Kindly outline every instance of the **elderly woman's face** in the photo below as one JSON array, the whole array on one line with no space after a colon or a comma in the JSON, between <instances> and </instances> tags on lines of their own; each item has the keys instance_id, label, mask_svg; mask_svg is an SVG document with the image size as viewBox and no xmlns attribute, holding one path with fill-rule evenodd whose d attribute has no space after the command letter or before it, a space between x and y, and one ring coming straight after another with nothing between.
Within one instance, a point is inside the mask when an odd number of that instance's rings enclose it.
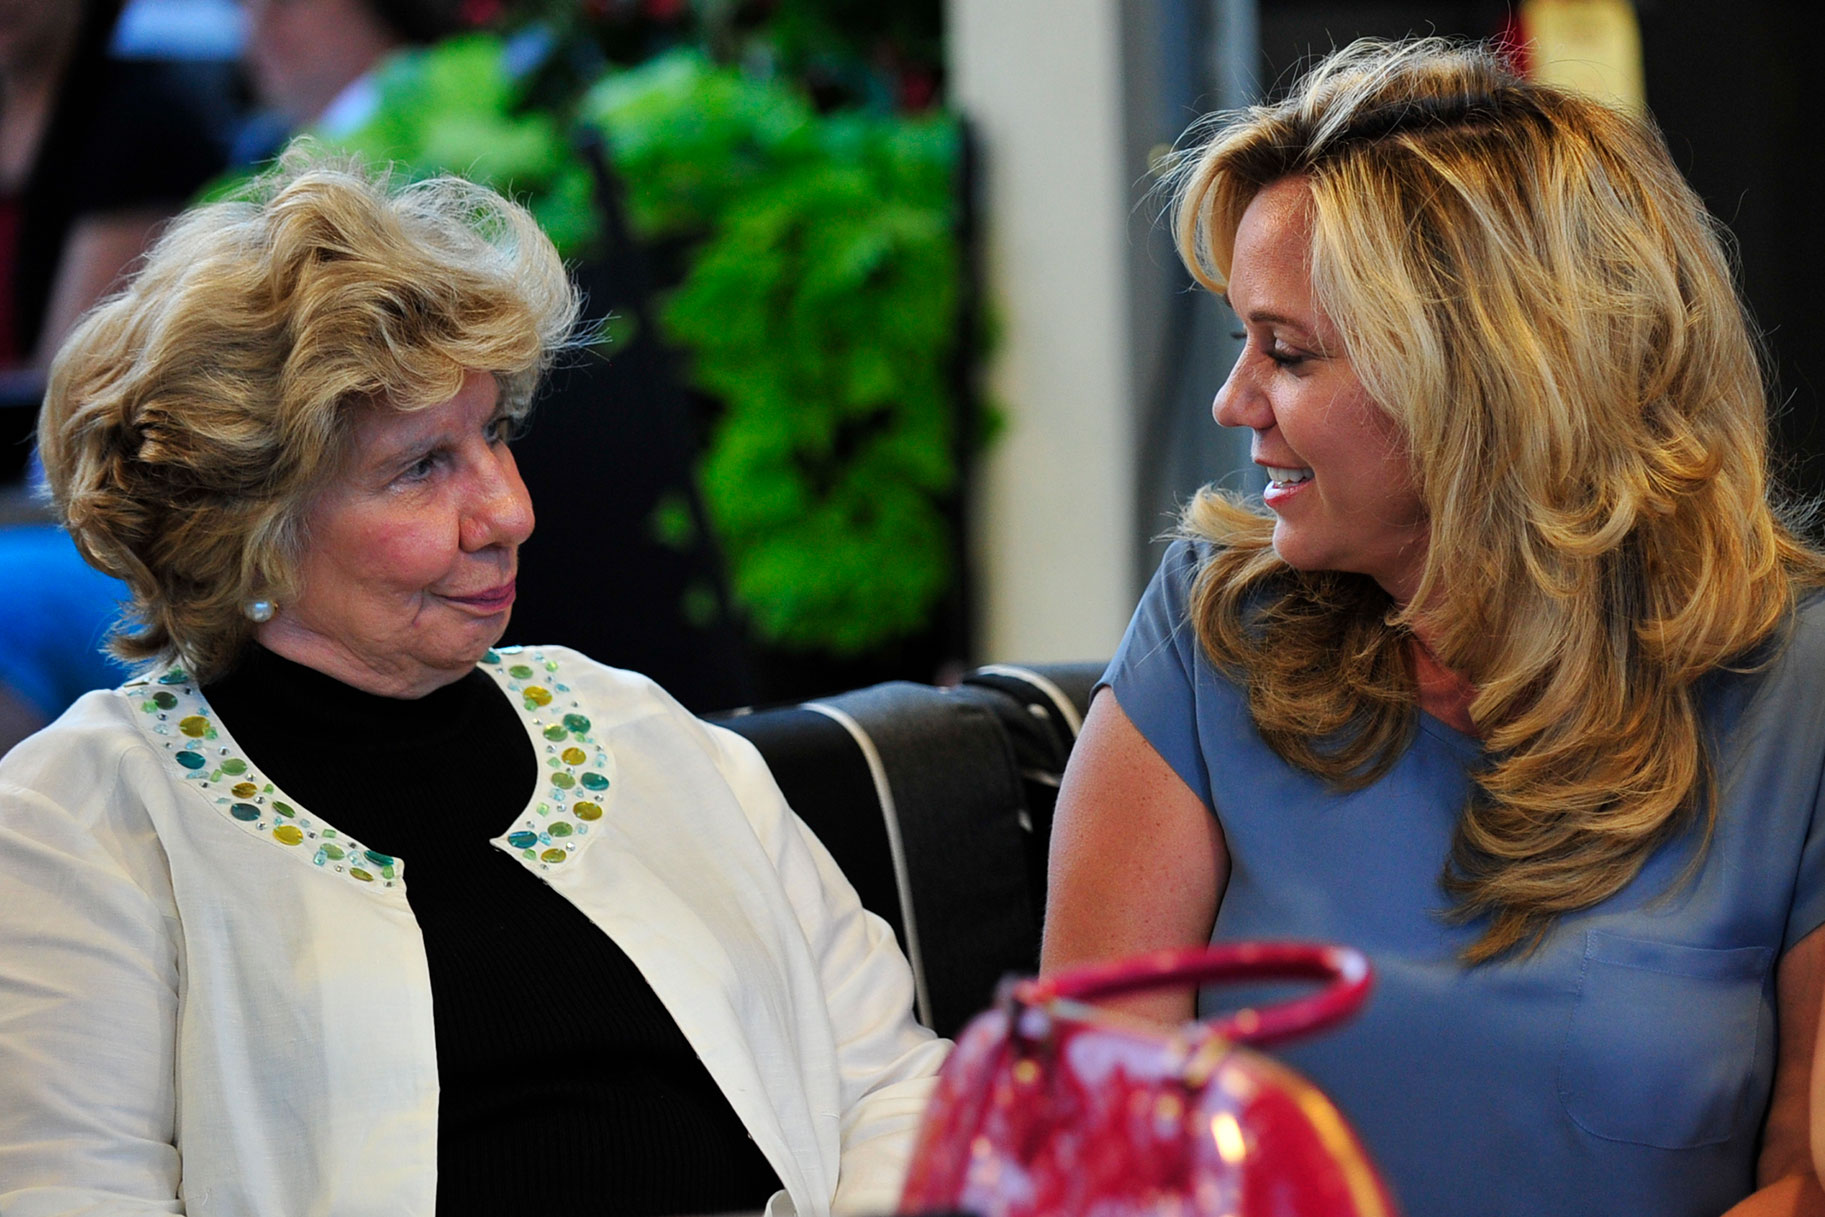
<instances>
[{"instance_id":1,"label":"elderly woman's face","mask_svg":"<svg viewBox=\"0 0 1825 1217\"><path fill-rule=\"evenodd\" d=\"M504 633L514 598L518 548L533 529L531 503L504 439L496 383L490 375L470 374L454 399L412 413L377 407L359 416L347 466L310 508L296 596L257 632L268 649L362 689L390 696L415 697L462 677Z\"/></svg>"},{"instance_id":2,"label":"elderly woman's face","mask_svg":"<svg viewBox=\"0 0 1825 1217\"><path fill-rule=\"evenodd\" d=\"M1246 330L1246 346L1213 405L1217 422L1253 430L1252 457L1270 479L1263 499L1276 515L1274 547L1281 558L1297 569L1347 571L1371 576L1399 602L1407 601L1418 583L1430 531L1414 484L1410 456L1396 427L1365 391L1334 327L1313 294L1310 265L1312 202L1304 180L1290 177L1268 185L1249 203L1237 231L1228 286L1228 301Z\"/></svg>"}]
</instances>

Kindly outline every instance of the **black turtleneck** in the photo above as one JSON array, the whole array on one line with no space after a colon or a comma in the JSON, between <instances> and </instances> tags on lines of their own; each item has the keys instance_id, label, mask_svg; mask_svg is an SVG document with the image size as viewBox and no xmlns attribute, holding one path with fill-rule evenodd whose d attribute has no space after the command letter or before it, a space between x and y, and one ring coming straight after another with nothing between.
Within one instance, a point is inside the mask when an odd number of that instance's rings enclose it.
<instances>
[{"instance_id":1,"label":"black turtleneck","mask_svg":"<svg viewBox=\"0 0 1825 1217\"><path fill-rule=\"evenodd\" d=\"M418 700L376 697L254 646L236 671L203 689L221 721L262 771L299 806L373 848L402 858L408 898L423 935L431 983L439 1076L438 1199L440 1211L538 1212L542 1216L709 1213L759 1209L778 1186L776 1175L639 971L584 915L491 841L524 810L538 777L537 755L515 709L491 678L479 670Z\"/></svg>"}]
</instances>

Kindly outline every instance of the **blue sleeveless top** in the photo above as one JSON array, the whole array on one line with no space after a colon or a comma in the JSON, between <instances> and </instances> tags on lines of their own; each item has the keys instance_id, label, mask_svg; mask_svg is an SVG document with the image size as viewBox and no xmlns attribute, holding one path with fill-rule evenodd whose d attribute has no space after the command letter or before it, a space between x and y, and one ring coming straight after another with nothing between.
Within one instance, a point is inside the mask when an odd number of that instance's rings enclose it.
<instances>
[{"instance_id":1,"label":"blue sleeveless top","mask_svg":"<svg viewBox=\"0 0 1825 1217\"><path fill-rule=\"evenodd\" d=\"M1414 741L1386 776L1362 791L1339 792L1277 757L1256 733L1243 691L1209 664L1187 619L1188 592L1204 548L1180 542L1167 553L1105 677L1127 717L1220 820L1232 865L1213 940L1308 939L1354 944L1371 958L1377 982L1364 1012L1344 1027L1277 1052L1331 1095L1357 1128L1409 1217L1549 1217L1597 1214L1714 1217L1750 1191L1775 1062L1775 965L1783 951L1825 921L1825 827L1818 812L1825 748L1825 596L1807 599L1773 663L1752 674L1716 673L1703 686L1702 705L1722 793L1715 834L1698 870L1682 883L1698 834L1661 847L1630 886L1599 906L1565 918L1535 954L1468 969L1457 958L1484 927L1448 924L1441 876L1482 745L1423 713ZM1272 996L1222 992L1221 1005Z\"/></svg>"}]
</instances>

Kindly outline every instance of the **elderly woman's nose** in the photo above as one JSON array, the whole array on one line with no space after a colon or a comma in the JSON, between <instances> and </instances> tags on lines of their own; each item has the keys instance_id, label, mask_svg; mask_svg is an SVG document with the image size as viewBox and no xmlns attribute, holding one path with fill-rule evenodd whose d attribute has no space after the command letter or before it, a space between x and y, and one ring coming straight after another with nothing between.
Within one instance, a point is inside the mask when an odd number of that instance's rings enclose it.
<instances>
[{"instance_id":1,"label":"elderly woman's nose","mask_svg":"<svg viewBox=\"0 0 1825 1217\"><path fill-rule=\"evenodd\" d=\"M518 545L526 540L533 530L534 516L530 497L510 452L503 449L490 453L492 460L484 465L482 475L477 478L474 494L462 521L462 541L465 549L472 551L498 544Z\"/></svg>"}]
</instances>

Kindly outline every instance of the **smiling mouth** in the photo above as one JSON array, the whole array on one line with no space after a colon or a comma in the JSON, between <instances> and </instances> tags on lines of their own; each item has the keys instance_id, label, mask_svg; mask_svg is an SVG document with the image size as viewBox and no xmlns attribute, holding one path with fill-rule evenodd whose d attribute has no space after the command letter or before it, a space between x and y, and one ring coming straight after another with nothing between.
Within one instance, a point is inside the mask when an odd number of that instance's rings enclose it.
<instances>
[{"instance_id":1,"label":"smiling mouth","mask_svg":"<svg viewBox=\"0 0 1825 1217\"><path fill-rule=\"evenodd\" d=\"M1272 487L1276 489L1283 489L1310 480L1314 476L1310 468L1298 468L1263 466Z\"/></svg>"},{"instance_id":2,"label":"smiling mouth","mask_svg":"<svg viewBox=\"0 0 1825 1217\"><path fill-rule=\"evenodd\" d=\"M468 596L446 596L449 601L467 606L488 613L501 611L511 606L515 598L516 584L511 580L503 584Z\"/></svg>"}]
</instances>

